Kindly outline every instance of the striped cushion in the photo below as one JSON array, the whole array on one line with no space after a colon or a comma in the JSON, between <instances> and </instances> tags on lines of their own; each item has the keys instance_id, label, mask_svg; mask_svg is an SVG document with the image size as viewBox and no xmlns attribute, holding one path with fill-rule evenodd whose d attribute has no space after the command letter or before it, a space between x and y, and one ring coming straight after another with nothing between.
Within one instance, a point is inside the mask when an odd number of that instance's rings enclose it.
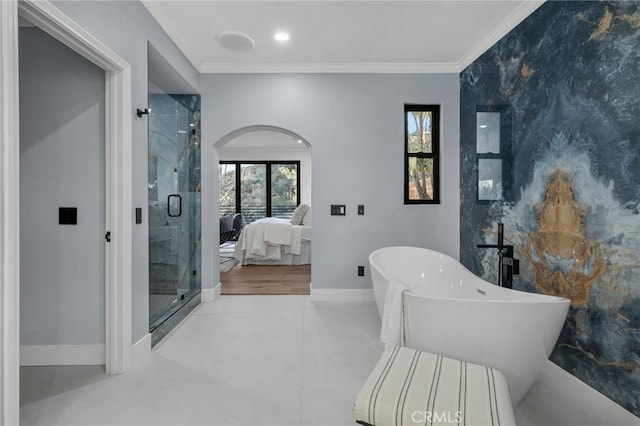
<instances>
[{"instance_id":1,"label":"striped cushion","mask_svg":"<svg viewBox=\"0 0 640 426\"><path fill-rule=\"evenodd\" d=\"M467 426L516 425L507 383L502 373L494 369L404 347L395 346L386 349L355 400L354 411L355 420L360 424L377 426L398 425L463 425Z\"/></svg>"}]
</instances>

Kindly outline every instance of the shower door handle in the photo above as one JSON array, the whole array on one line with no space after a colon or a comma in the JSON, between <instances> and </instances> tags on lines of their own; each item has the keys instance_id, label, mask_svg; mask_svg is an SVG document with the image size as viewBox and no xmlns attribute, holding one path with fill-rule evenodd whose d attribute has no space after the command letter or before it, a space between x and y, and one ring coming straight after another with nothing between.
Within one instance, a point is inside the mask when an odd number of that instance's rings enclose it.
<instances>
[{"instance_id":1,"label":"shower door handle","mask_svg":"<svg viewBox=\"0 0 640 426\"><path fill-rule=\"evenodd\" d=\"M167 199L167 213L169 217L180 217L182 214L182 199L181 195L177 194L170 194ZM174 213L176 209L172 208L172 202L173 198L177 200L177 214L174 214Z\"/></svg>"}]
</instances>

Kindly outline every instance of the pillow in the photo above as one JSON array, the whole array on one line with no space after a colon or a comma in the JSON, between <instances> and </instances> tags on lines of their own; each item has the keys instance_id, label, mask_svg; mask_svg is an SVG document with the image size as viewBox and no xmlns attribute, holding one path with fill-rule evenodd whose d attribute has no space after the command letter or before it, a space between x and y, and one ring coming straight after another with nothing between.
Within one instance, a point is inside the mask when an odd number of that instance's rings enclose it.
<instances>
[{"instance_id":1,"label":"pillow","mask_svg":"<svg viewBox=\"0 0 640 426\"><path fill-rule=\"evenodd\" d=\"M311 226L311 209L309 208L302 221L302 225L305 226Z\"/></svg>"},{"instance_id":2,"label":"pillow","mask_svg":"<svg viewBox=\"0 0 640 426\"><path fill-rule=\"evenodd\" d=\"M301 225L305 216L309 209L309 206L305 204L300 204L294 211L291 218L290 222L294 225Z\"/></svg>"}]
</instances>

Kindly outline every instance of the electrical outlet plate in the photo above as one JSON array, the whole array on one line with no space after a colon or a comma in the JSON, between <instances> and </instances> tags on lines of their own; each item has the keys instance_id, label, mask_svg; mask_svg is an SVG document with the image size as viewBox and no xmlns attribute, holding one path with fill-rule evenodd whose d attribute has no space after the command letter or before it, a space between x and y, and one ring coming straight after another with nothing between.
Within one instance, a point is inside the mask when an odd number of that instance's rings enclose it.
<instances>
[{"instance_id":1,"label":"electrical outlet plate","mask_svg":"<svg viewBox=\"0 0 640 426\"><path fill-rule=\"evenodd\" d=\"M364 276L365 270L364 266L358 266L358 276Z\"/></svg>"},{"instance_id":2,"label":"electrical outlet plate","mask_svg":"<svg viewBox=\"0 0 640 426\"><path fill-rule=\"evenodd\" d=\"M364 205L358 205L357 214L360 215L364 215Z\"/></svg>"}]
</instances>

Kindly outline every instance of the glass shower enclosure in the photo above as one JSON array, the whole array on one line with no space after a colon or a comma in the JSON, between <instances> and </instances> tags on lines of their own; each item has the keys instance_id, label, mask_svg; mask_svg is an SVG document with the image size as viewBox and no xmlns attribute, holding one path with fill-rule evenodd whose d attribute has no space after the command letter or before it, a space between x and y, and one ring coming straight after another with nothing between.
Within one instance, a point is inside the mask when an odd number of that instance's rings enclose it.
<instances>
[{"instance_id":1,"label":"glass shower enclosure","mask_svg":"<svg viewBox=\"0 0 640 426\"><path fill-rule=\"evenodd\" d=\"M148 174L149 250L149 327L153 346L176 325L200 302L201 280L201 258L200 157L200 95L165 93L150 79L148 124L149 170Z\"/></svg>"}]
</instances>

